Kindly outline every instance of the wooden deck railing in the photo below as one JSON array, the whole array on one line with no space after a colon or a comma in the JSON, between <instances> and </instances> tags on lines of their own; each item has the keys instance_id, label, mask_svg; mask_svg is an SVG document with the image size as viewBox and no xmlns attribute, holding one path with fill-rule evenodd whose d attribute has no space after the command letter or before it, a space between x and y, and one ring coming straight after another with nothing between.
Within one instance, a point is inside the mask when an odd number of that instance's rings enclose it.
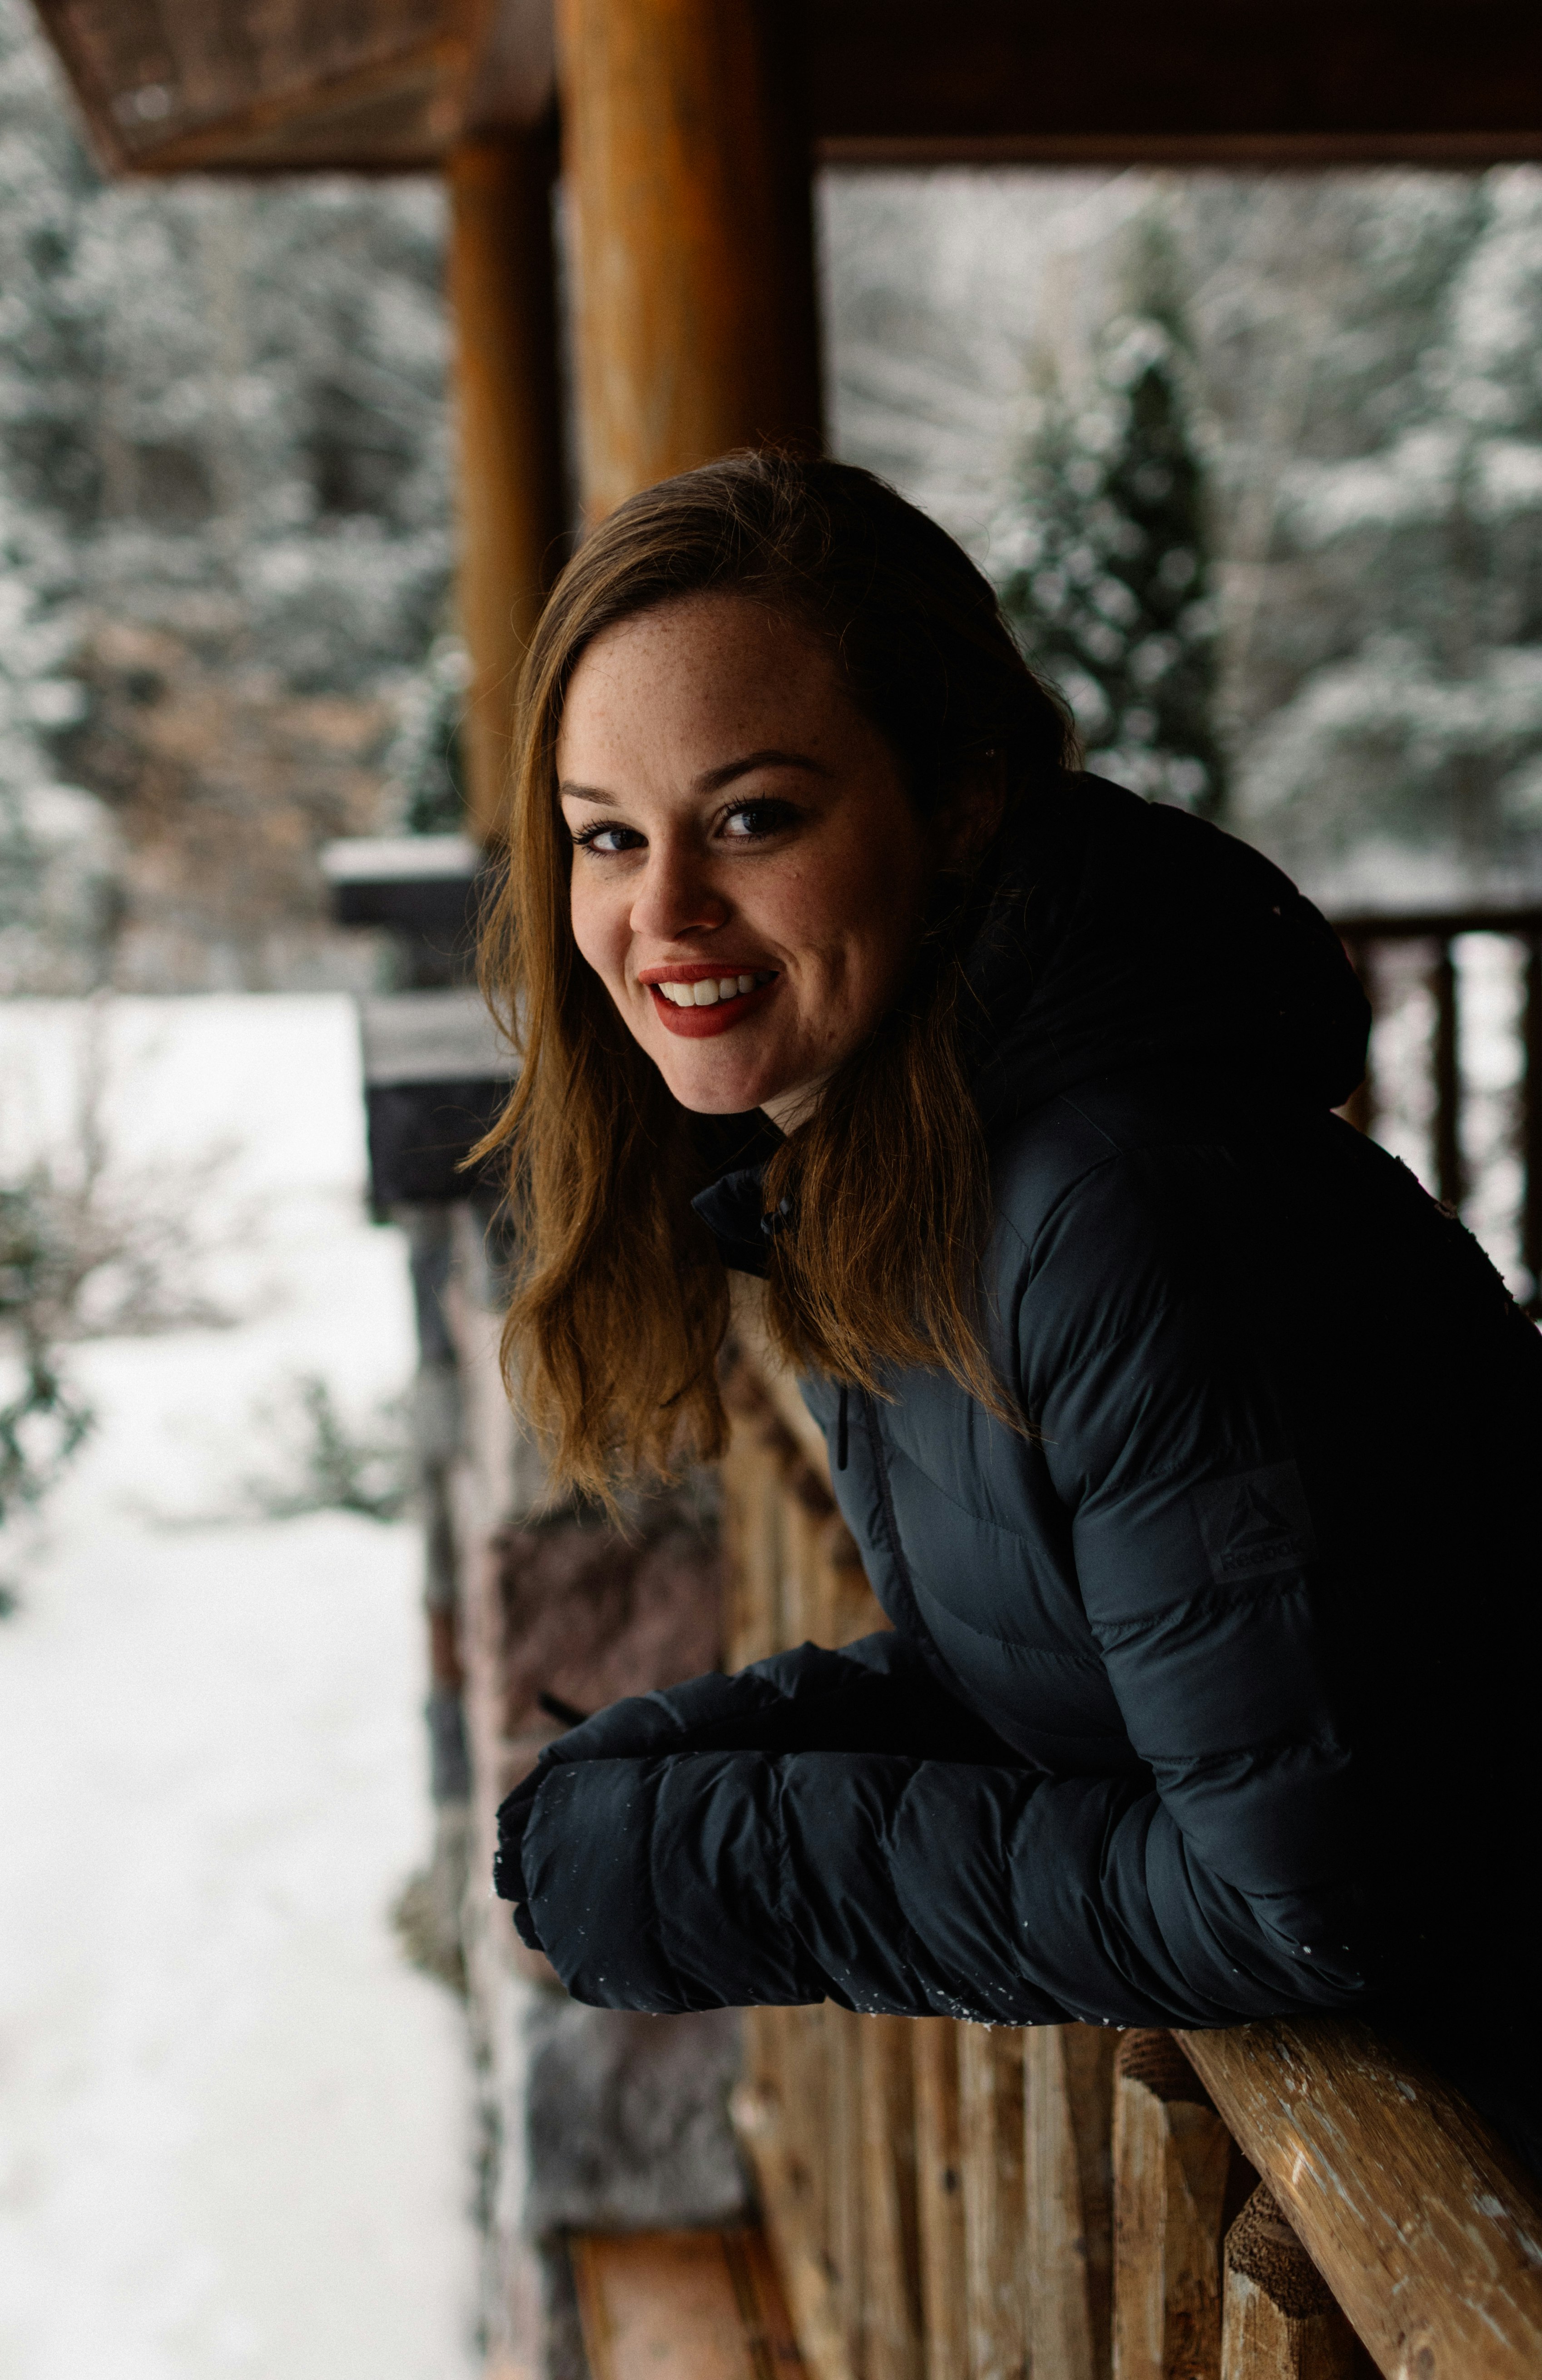
<instances>
[{"instance_id":1,"label":"wooden deck railing","mask_svg":"<svg viewBox=\"0 0 1542 2380\"><path fill-rule=\"evenodd\" d=\"M1542 2372L1542 2198L1456 2095L1351 2022L1271 2022L1218 2033L1117 2032L1087 2026L992 2028L949 2021L858 2017L831 2006L751 2011L736 2116L804 2354L816 2380L1342 2380L1378 2369L1390 2380L1537 2380ZM742 1355L729 1377L735 1436L725 1470L731 1667L808 1638L835 1646L884 1623L832 1499L821 1440L784 1378Z\"/></svg>"},{"instance_id":2,"label":"wooden deck railing","mask_svg":"<svg viewBox=\"0 0 1542 2380\"><path fill-rule=\"evenodd\" d=\"M1384 1002L1389 954L1398 950L1415 955L1429 999L1430 1027L1425 1058L1429 1108L1427 1163L1420 1169L1433 1195L1460 1208L1471 1187L1465 1115L1470 1082L1463 1062L1461 976L1453 945L1468 935L1493 937L1512 947L1519 964L1518 1062L1509 1139L1521 1173L1515 1238L1518 1257L1530 1276L1528 1310L1542 1311L1542 909L1491 906L1341 917L1337 929L1377 1012ZM1371 1064L1365 1082L1345 1111L1361 1128L1375 1134L1381 1099L1373 1042Z\"/></svg>"}]
</instances>

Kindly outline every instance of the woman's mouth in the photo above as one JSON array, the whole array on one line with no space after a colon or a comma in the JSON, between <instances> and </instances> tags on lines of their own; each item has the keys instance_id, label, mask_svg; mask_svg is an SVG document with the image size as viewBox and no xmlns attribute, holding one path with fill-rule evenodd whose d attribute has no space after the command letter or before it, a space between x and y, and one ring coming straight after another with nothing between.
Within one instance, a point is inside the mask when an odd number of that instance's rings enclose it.
<instances>
[{"instance_id":1,"label":"woman's mouth","mask_svg":"<svg viewBox=\"0 0 1542 2380\"><path fill-rule=\"evenodd\" d=\"M726 1030L760 1005L780 978L772 970L744 970L716 975L693 967L688 972L650 978L646 986L661 1022L674 1034L686 1038L706 1038Z\"/></svg>"}]
</instances>

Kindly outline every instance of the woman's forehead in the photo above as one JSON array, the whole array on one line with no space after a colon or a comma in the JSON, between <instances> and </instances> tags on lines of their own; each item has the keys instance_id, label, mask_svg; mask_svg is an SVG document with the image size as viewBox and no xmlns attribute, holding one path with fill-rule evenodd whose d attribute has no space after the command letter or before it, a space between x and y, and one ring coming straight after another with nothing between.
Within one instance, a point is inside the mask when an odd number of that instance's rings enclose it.
<instances>
[{"instance_id":1,"label":"woman's forehead","mask_svg":"<svg viewBox=\"0 0 1542 2380\"><path fill-rule=\"evenodd\" d=\"M587 755L597 752L623 756L647 746L691 747L722 739L756 744L783 742L795 722L801 735L848 734L857 715L830 652L799 622L766 604L735 595L716 594L678 601L614 624L585 651L570 682L556 740L559 773L587 772Z\"/></svg>"}]
</instances>

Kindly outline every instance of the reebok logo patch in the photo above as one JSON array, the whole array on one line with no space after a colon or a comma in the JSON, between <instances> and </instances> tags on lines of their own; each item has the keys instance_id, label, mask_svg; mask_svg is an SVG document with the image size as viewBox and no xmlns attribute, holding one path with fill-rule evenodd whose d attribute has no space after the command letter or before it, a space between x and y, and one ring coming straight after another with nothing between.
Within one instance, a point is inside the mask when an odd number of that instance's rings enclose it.
<instances>
[{"instance_id":1,"label":"reebok logo patch","mask_svg":"<svg viewBox=\"0 0 1542 2380\"><path fill-rule=\"evenodd\" d=\"M1291 1462L1263 1467L1193 1489L1192 1501L1213 1582L1221 1585L1296 1568L1315 1557L1316 1546L1309 1511L1296 1464Z\"/></svg>"}]
</instances>

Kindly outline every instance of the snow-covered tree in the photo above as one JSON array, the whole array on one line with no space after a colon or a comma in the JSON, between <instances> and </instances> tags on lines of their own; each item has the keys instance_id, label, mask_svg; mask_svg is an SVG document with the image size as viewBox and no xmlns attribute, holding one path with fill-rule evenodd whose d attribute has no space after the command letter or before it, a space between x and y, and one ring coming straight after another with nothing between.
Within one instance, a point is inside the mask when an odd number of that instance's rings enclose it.
<instances>
[{"instance_id":1,"label":"snow-covered tree","mask_svg":"<svg viewBox=\"0 0 1542 2380\"><path fill-rule=\"evenodd\" d=\"M1090 764L1134 790L1214 816L1223 804L1226 777L1214 722L1217 662L1204 477L1190 421L1192 376L1176 307L1147 262L1145 302L1114 318L1098 343L1088 387L1072 396L1048 373L1011 508L993 542L1004 606L1030 659L1067 696Z\"/></svg>"},{"instance_id":2,"label":"snow-covered tree","mask_svg":"<svg viewBox=\"0 0 1542 2380\"><path fill-rule=\"evenodd\" d=\"M1542 880L1542 173L1525 166L1473 177L1405 174L1330 177L1316 190L1261 196L1228 187L1184 201L1200 358L1219 429L1226 529L1225 606L1239 824L1337 901L1409 897Z\"/></svg>"},{"instance_id":3,"label":"snow-covered tree","mask_svg":"<svg viewBox=\"0 0 1542 2380\"><path fill-rule=\"evenodd\" d=\"M265 185L103 183L79 144L56 68L22 0L0 0L0 784L21 785L0 816L0 967L39 988L37 924L19 913L40 852L98 820L120 856L114 979L154 989L346 980L368 957L356 941L329 935L314 847L328 836L386 823L388 756L445 621L450 558L441 190L430 177L382 183L318 176ZM79 851L65 874L91 873Z\"/></svg>"}]
</instances>

